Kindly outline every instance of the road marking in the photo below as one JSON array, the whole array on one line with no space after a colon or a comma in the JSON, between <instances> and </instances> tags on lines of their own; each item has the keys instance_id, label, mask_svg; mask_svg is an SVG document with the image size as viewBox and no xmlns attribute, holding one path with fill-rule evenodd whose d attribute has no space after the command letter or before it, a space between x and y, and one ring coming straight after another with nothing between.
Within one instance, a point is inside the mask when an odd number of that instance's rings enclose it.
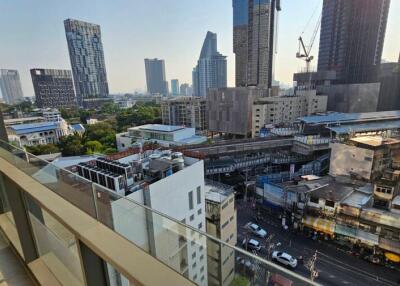
<instances>
[{"instance_id":1,"label":"road marking","mask_svg":"<svg viewBox=\"0 0 400 286\"><path fill-rule=\"evenodd\" d=\"M343 284L350 284L350 282L343 280L345 281L342 281Z\"/></svg>"},{"instance_id":2,"label":"road marking","mask_svg":"<svg viewBox=\"0 0 400 286\"><path fill-rule=\"evenodd\" d=\"M329 274L329 278L335 278L336 276L331 274L330 276Z\"/></svg>"}]
</instances>

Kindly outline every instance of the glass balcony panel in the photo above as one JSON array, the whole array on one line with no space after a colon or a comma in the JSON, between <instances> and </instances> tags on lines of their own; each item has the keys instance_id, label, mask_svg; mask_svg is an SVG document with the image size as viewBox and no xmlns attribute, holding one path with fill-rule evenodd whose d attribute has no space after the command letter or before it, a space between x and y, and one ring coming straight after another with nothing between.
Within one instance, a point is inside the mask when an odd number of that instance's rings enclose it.
<instances>
[{"instance_id":1,"label":"glass balcony panel","mask_svg":"<svg viewBox=\"0 0 400 286\"><path fill-rule=\"evenodd\" d=\"M28 196L26 199L29 206L29 210L28 212L39 257L39 258L62 285L84 285L83 274L77 244L74 235L46 211L42 209L31 199Z\"/></svg>"},{"instance_id":2,"label":"glass balcony panel","mask_svg":"<svg viewBox=\"0 0 400 286\"><path fill-rule=\"evenodd\" d=\"M92 184L91 182L69 171L59 168L52 164L24 151L18 147L8 145L4 141L0 141L0 156L48 188L93 217L96 217L93 195Z\"/></svg>"}]
</instances>

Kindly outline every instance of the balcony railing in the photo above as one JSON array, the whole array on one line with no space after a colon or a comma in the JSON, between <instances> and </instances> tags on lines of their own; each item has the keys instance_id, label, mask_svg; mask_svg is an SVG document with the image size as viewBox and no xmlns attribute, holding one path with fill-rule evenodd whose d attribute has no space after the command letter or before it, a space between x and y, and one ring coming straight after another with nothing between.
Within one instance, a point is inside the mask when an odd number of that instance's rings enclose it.
<instances>
[{"instance_id":1,"label":"balcony railing","mask_svg":"<svg viewBox=\"0 0 400 286\"><path fill-rule=\"evenodd\" d=\"M230 281L239 277L247 280L249 285L272 285L271 277L280 275L290 280L296 285L317 285L317 284L295 273L277 265L261 257L229 244L144 205L140 204L131 198L122 196L95 183L89 181L67 170L58 167L6 142L0 140L0 160L4 160L65 200L72 204L109 229L123 237L133 245L140 248L145 252L170 267L173 272L182 273L182 260L187 264L184 276L197 285L207 285L208 272L220 267L223 261L207 265L207 245L212 244L214 248L230 248L235 257L241 257L240 261L244 260L251 269L246 269L238 262L233 269ZM69 230L59 225L61 220L66 222L68 218L56 217L49 215L44 210L39 214L35 207L35 199L27 205L33 208L29 211L34 229L36 244L41 246L48 262L60 263L58 269L64 270L53 274L73 279L73 283L87 285L79 266L82 262L74 237ZM115 261L108 261L106 257L102 257L107 265L108 277L110 285L129 285L129 281L121 274L116 271L113 266L119 263ZM43 244L43 240L49 237L55 242L50 245ZM186 245L180 252L176 253L176 249L180 248L185 241ZM109 247L124 247L121 245L114 245ZM124 274L130 274L128 269ZM165 280L165 285L170 284Z\"/></svg>"}]
</instances>

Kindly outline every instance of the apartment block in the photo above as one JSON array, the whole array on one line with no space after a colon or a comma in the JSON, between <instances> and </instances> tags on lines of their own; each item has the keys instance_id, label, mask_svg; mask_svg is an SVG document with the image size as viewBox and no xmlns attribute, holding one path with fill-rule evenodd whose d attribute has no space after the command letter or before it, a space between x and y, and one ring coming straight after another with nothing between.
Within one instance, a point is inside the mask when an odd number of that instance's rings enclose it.
<instances>
[{"instance_id":1,"label":"apartment block","mask_svg":"<svg viewBox=\"0 0 400 286\"><path fill-rule=\"evenodd\" d=\"M85 108L96 108L105 103L110 101L108 84L104 56L103 44L102 43L100 26L92 23L72 19L68 19L64 21L65 30L69 53L78 105Z\"/></svg>"},{"instance_id":2,"label":"apartment block","mask_svg":"<svg viewBox=\"0 0 400 286\"><path fill-rule=\"evenodd\" d=\"M178 125L195 128L196 130L201 131L207 130L208 126L208 123L206 115L206 99L203 97L178 97L174 98L170 98L162 101L161 103L162 123L168 125Z\"/></svg>"},{"instance_id":3,"label":"apartment block","mask_svg":"<svg viewBox=\"0 0 400 286\"><path fill-rule=\"evenodd\" d=\"M77 105L74 90L72 75L71 71L67 70L45 69L31 69L30 71L33 85L35 93L36 103L39 108L63 108L74 107Z\"/></svg>"},{"instance_id":4,"label":"apartment block","mask_svg":"<svg viewBox=\"0 0 400 286\"><path fill-rule=\"evenodd\" d=\"M252 137L258 137L260 134L260 130L266 125L272 124L276 125L290 123L294 122L297 118L310 115L321 112L326 112L327 104L327 96L323 95L316 95L316 90L297 90L295 95L291 96L282 96L258 98L254 103L252 107Z\"/></svg>"},{"instance_id":5,"label":"apartment block","mask_svg":"<svg viewBox=\"0 0 400 286\"><path fill-rule=\"evenodd\" d=\"M235 88L226 88L210 89L207 95L208 129L212 132L229 134L248 137L251 133L252 127L252 116L253 108L252 108L254 101L263 96L269 91L265 89L260 89L253 87L237 87Z\"/></svg>"},{"instance_id":6,"label":"apartment block","mask_svg":"<svg viewBox=\"0 0 400 286\"><path fill-rule=\"evenodd\" d=\"M236 245L237 241L237 216L235 204L235 197L233 187L210 181L207 181L205 186L206 214L206 227L207 233L222 240L231 245ZM223 246L222 247L212 240L207 240L207 257L209 269L208 276L209 285L231 285L234 277L235 259L235 252L230 248ZM221 264L221 268L217 266Z\"/></svg>"}]
</instances>

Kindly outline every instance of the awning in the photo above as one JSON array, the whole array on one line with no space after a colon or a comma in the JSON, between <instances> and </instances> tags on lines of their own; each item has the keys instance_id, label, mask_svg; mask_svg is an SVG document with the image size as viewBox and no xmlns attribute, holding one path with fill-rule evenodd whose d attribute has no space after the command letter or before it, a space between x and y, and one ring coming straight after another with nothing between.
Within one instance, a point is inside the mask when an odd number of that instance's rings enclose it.
<instances>
[{"instance_id":1,"label":"awning","mask_svg":"<svg viewBox=\"0 0 400 286\"><path fill-rule=\"evenodd\" d=\"M400 261L400 256L396 254L388 252L384 252L386 253L384 254L387 259L393 262L395 262L399 263Z\"/></svg>"},{"instance_id":2,"label":"awning","mask_svg":"<svg viewBox=\"0 0 400 286\"><path fill-rule=\"evenodd\" d=\"M388 251L394 252L398 254L400 254L400 242L388 239L382 237L379 241L379 247Z\"/></svg>"},{"instance_id":3,"label":"awning","mask_svg":"<svg viewBox=\"0 0 400 286\"><path fill-rule=\"evenodd\" d=\"M335 226L336 223L332 221L320 218L312 217L309 216L302 220L303 224L316 230L317 231L325 233L332 235L334 234Z\"/></svg>"}]
</instances>

